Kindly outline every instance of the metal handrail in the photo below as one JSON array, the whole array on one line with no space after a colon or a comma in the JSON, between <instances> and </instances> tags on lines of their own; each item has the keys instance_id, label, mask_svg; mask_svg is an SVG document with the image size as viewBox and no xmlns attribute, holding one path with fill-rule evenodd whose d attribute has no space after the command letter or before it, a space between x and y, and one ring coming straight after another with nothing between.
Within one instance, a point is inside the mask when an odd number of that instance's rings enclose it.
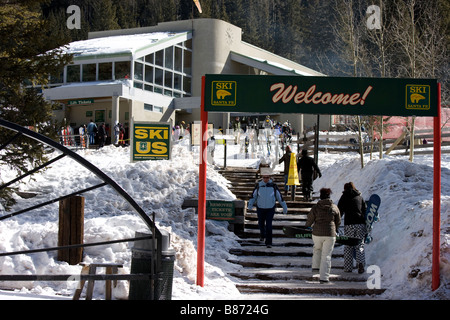
<instances>
[{"instance_id":1,"label":"metal handrail","mask_svg":"<svg viewBox=\"0 0 450 320\"><path fill-rule=\"evenodd\" d=\"M62 152L93 173L103 181L107 183L121 195L135 210L143 220L150 230L154 227L154 223L144 211L129 194L113 180L98 168L75 152L65 147L51 139L45 136L18 125L2 119L0 119L0 126L1 126L14 131L19 132L28 137L34 139ZM158 236L162 235L156 227L156 232Z\"/></svg>"},{"instance_id":2,"label":"metal handrail","mask_svg":"<svg viewBox=\"0 0 450 320\"><path fill-rule=\"evenodd\" d=\"M0 221L29 211L60 201L76 195L84 193L104 186L108 184L106 183L102 183L85 189L74 192L70 194L41 203L25 209L20 210L16 212L2 216L0 217Z\"/></svg>"},{"instance_id":3,"label":"metal handrail","mask_svg":"<svg viewBox=\"0 0 450 320\"><path fill-rule=\"evenodd\" d=\"M152 233L152 237L159 243L162 243L162 234L155 224L145 212L127 192L111 178L98 168L75 152L55 141L45 136L19 125L0 118L0 126L19 133L2 146L5 147L19 136L23 135L33 139L62 152L64 156L68 156L94 174L104 182L109 185L123 198L129 203L141 218ZM160 244L157 248L157 253L155 258L154 256L152 260L156 265L158 270L161 265L162 250ZM14 252L9 252L10 255L15 254ZM33 172L38 171L33 168ZM49 248L44 249L45 250L49 251Z\"/></svg>"},{"instance_id":4,"label":"metal handrail","mask_svg":"<svg viewBox=\"0 0 450 320\"><path fill-rule=\"evenodd\" d=\"M83 244L78 244L61 246L44 248L38 249L34 249L26 250L11 252L0 253L0 257L7 256L22 254L36 253L43 252L60 250L69 249L89 247L96 246L112 244L124 242L128 242L144 240L152 239L152 236L145 236L143 237L129 238L117 240L114 240L99 242Z\"/></svg>"}]
</instances>

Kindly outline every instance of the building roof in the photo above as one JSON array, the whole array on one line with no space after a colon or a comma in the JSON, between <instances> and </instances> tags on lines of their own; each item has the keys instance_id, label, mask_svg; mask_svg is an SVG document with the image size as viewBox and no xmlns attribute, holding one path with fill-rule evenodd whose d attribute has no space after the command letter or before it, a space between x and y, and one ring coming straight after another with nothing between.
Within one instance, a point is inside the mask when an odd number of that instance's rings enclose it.
<instances>
[{"instance_id":1,"label":"building roof","mask_svg":"<svg viewBox=\"0 0 450 320\"><path fill-rule=\"evenodd\" d=\"M189 32L155 32L150 33L127 35L121 35L98 38L91 39L72 42L65 46L65 52L74 55L74 60L94 59L124 56L134 56L153 47L158 47L158 45L163 44L167 46L166 42L173 40L176 42L184 41Z\"/></svg>"},{"instance_id":2,"label":"building roof","mask_svg":"<svg viewBox=\"0 0 450 320\"><path fill-rule=\"evenodd\" d=\"M312 76L326 76L319 72L304 66L274 55L278 60L283 59L285 63L277 62L263 58L259 58L254 56L250 56L236 52L231 52L231 58L232 60L243 64L248 65L275 75L289 75ZM289 62L291 66L287 66Z\"/></svg>"}]
</instances>

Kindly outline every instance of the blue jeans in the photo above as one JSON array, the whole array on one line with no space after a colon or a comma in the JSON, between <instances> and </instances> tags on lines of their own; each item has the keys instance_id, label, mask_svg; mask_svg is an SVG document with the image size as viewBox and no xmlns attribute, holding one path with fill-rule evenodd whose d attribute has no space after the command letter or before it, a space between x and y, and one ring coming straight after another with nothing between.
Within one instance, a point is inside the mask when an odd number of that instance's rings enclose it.
<instances>
[{"instance_id":1,"label":"blue jeans","mask_svg":"<svg viewBox=\"0 0 450 320\"><path fill-rule=\"evenodd\" d=\"M288 174L286 174L285 173L284 178L285 189L288 193L290 189L289 190L289 185L287 185L288 179Z\"/></svg>"},{"instance_id":2,"label":"blue jeans","mask_svg":"<svg viewBox=\"0 0 450 320\"><path fill-rule=\"evenodd\" d=\"M275 208L270 208L266 209L262 208L257 208L258 223L260 231L260 234L261 238L265 238L265 244L268 245L272 245L272 225L273 217L275 213Z\"/></svg>"},{"instance_id":3,"label":"blue jeans","mask_svg":"<svg viewBox=\"0 0 450 320\"><path fill-rule=\"evenodd\" d=\"M95 144L95 133L89 133L89 144Z\"/></svg>"}]
</instances>

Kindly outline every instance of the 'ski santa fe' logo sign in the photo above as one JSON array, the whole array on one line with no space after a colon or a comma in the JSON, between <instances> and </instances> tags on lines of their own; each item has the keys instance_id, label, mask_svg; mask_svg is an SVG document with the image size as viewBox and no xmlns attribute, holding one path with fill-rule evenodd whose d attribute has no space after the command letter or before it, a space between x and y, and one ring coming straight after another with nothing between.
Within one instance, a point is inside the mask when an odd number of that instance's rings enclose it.
<instances>
[{"instance_id":1,"label":"'ski santa fe' logo sign","mask_svg":"<svg viewBox=\"0 0 450 320\"><path fill-rule=\"evenodd\" d=\"M417 110L429 110L431 106L430 103L430 85L406 85L406 109Z\"/></svg>"},{"instance_id":2,"label":"'ski santa fe' logo sign","mask_svg":"<svg viewBox=\"0 0 450 320\"><path fill-rule=\"evenodd\" d=\"M212 86L211 101L211 105L216 106L236 106L236 95L237 85L236 81L213 81Z\"/></svg>"}]
</instances>

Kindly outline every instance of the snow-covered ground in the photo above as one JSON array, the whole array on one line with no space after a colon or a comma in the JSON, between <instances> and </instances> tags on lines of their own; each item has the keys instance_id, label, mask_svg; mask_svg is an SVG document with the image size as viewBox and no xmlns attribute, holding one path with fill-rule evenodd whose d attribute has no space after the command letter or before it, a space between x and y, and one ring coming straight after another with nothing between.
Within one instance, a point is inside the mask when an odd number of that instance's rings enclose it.
<instances>
[{"instance_id":1,"label":"snow-covered ground","mask_svg":"<svg viewBox=\"0 0 450 320\"><path fill-rule=\"evenodd\" d=\"M380 211L381 220L375 224L373 235L374 241L366 246L367 265L377 265L382 272L381 286L388 289L379 299L450 299L450 217L450 155L442 155L441 264L441 286L436 292L431 292L431 276L433 201L433 156L416 156L412 164L405 156L389 156L379 161L376 154L373 160L365 159L365 168L361 169L359 154L345 153L320 153L318 162L324 176L314 182L315 191L325 186L333 189L332 200L338 201L345 182L353 181L366 199L373 193L379 194L382 200ZM77 151L111 177L129 193L147 213L155 212L157 226L171 233L171 245L176 252L172 298L177 300L192 299L224 299L229 300L250 299L237 291L233 279L226 274L237 269L237 265L227 262L230 248L238 245L236 236L227 230L227 222L206 220L205 287L196 286L197 234L197 218L193 209L181 210L181 204L185 198L197 196L198 190L198 155L191 153L183 142L174 146L171 160L130 163L129 148L105 147L99 150ZM85 243L135 237L135 231L146 231L145 225L136 212L112 188L104 187L85 194ZM54 204L0 221L0 252L5 252L57 246L58 224L58 204ZM11 212L99 183L99 179L66 156L47 170L37 174L20 186L20 190L39 193L36 197L27 200L17 197L17 202ZM79 274L81 267L57 261L55 251L0 257L0 274ZM76 281L52 282L4 282L0 282L0 299L70 299L77 285ZM124 264L123 273L130 273L132 242L85 248L84 262L112 262ZM234 199L228 188L228 182L210 166L208 170L207 199ZM239 146L228 145L227 166L256 166L260 160L256 157L245 160ZM126 299L129 289L127 281L120 281L113 291L113 299ZM0 178L5 182L14 177L14 172L1 166ZM223 148L218 144L215 154L216 165L223 163ZM95 285L94 298L104 299L104 285ZM7 213L0 207L1 216ZM276 165L278 171L282 166Z\"/></svg>"}]
</instances>

